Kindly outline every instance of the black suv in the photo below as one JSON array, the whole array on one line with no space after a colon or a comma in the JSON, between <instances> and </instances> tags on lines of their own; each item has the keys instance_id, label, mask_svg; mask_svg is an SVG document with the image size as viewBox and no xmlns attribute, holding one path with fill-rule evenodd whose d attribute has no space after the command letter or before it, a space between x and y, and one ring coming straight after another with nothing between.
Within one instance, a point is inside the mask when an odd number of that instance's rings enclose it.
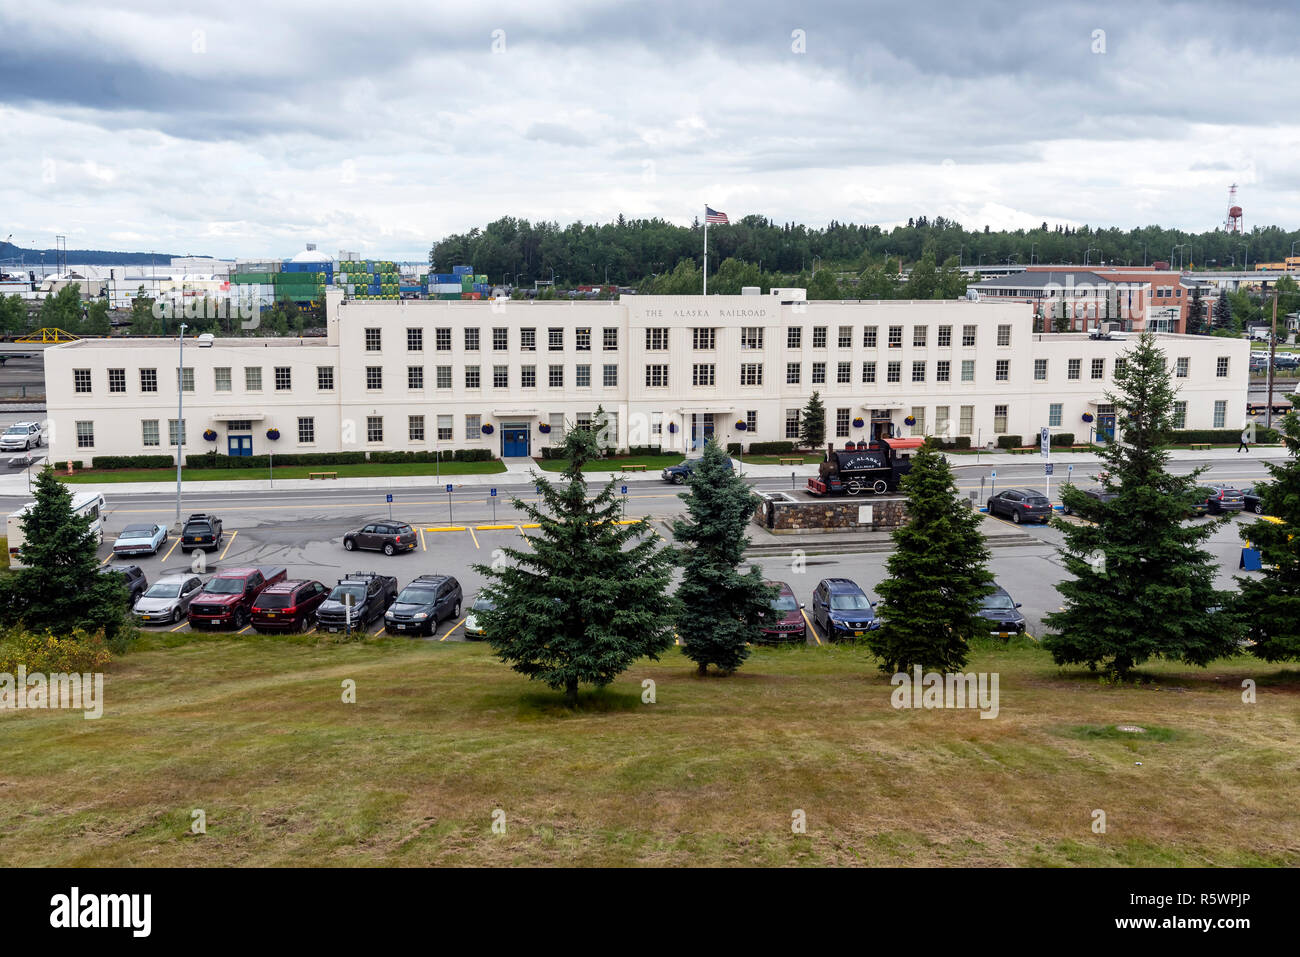
<instances>
[{"instance_id":1,"label":"black suv","mask_svg":"<svg viewBox=\"0 0 1300 957\"><path fill-rule=\"evenodd\" d=\"M382 616L397 594L397 578L372 572L354 572L342 578L316 610L316 623L321 632L343 632L349 623L347 605L351 605L351 626L353 630L363 629Z\"/></svg>"},{"instance_id":2,"label":"black suv","mask_svg":"<svg viewBox=\"0 0 1300 957\"><path fill-rule=\"evenodd\" d=\"M135 602L148 588L147 578L142 568L137 565L121 565L117 566L102 566L96 570L101 574L121 574L128 588L128 609L134 606Z\"/></svg>"},{"instance_id":3,"label":"black suv","mask_svg":"<svg viewBox=\"0 0 1300 957\"><path fill-rule=\"evenodd\" d=\"M420 634L434 635L441 620L459 617L462 603L462 587L455 577L439 575L424 575L415 579L402 590L385 614L385 631L389 633Z\"/></svg>"},{"instance_id":4,"label":"black suv","mask_svg":"<svg viewBox=\"0 0 1300 957\"><path fill-rule=\"evenodd\" d=\"M203 513L196 513L190 515L183 527L182 534L181 547L188 549L202 549L209 551L219 549L223 534L222 521L215 516Z\"/></svg>"},{"instance_id":5,"label":"black suv","mask_svg":"<svg viewBox=\"0 0 1300 957\"><path fill-rule=\"evenodd\" d=\"M663 469L661 475L663 481L679 484L684 484L696 468L702 464L702 457L690 458L677 465L669 466ZM728 456L727 461L729 467L734 471L734 463Z\"/></svg>"},{"instance_id":6,"label":"black suv","mask_svg":"<svg viewBox=\"0 0 1300 957\"><path fill-rule=\"evenodd\" d=\"M1081 489L1077 490L1087 496L1102 504L1112 501L1116 498L1118 493L1107 491L1100 487ZM1068 505L1062 504L1062 510L1063 514L1073 514Z\"/></svg>"},{"instance_id":7,"label":"black suv","mask_svg":"<svg viewBox=\"0 0 1300 957\"><path fill-rule=\"evenodd\" d=\"M1017 524L1024 522L1040 522L1047 524L1052 515L1052 508L1049 500L1040 492L1022 488L1012 488L999 493L988 500L987 509L989 515L1007 517Z\"/></svg>"},{"instance_id":8,"label":"black suv","mask_svg":"<svg viewBox=\"0 0 1300 957\"><path fill-rule=\"evenodd\" d=\"M1201 515L1206 513L1217 514L1241 512L1245 505L1245 497L1242 490L1233 487L1212 485L1198 488L1194 493L1193 510L1194 515Z\"/></svg>"},{"instance_id":9,"label":"black suv","mask_svg":"<svg viewBox=\"0 0 1300 957\"><path fill-rule=\"evenodd\" d=\"M382 551L386 555L390 556L399 551L412 551L418 546L418 539L415 531L409 524L397 522L378 522L368 524L361 529L346 533L343 540L345 550L361 549Z\"/></svg>"}]
</instances>

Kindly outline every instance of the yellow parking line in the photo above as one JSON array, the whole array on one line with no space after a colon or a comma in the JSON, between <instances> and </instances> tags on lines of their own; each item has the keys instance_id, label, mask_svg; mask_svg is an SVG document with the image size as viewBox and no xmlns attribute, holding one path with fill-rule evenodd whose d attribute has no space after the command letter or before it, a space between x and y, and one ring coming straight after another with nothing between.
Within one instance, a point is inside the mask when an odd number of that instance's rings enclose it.
<instances>
[{"instance_id":1,"label":"yellow parking line","mask_svg":"<svg viewBox=\"0 0 1300 957\"><path fill-rule=\"evenodd\" d=\"M467 615L449 629L438 641L444 641L458 628L467 620L468 615Z\"/></svg>"},{"instance_id":2,"label":"yellow parking line","mask_svg":"<svg viewBox=\"0 0 1300 957\"><path fill-rule=\"evenodd\" d=\"M822 646L819 638L816 627L812 623L804 609L800 609L803 617L818 646Z\"/></svg>"},{"instance_id":3,"label":"yellow parking line","mask_svg":"<svg viewBox=\"0 0 1300 957\"><path fill-rule=\"evenodd\" d=\"M473 528L469 529L472 538L473 538L476 549L480 548L477 538L474 533Z\"/></svg>"},{"instance_id":4,"label":"yellow parking line","mask_svg":"<svg viewBox=\"0 0 1300 957\"><path fill-rule=\"evenodd\" d=\"M371 636L377 636L384 630L385 624L384 620L381 619L377 628L375 632L371 633Z\"/></svg>"},{"instance_id":5,"label":"yellow parking line","mask_svg":"<svg viewBox=\"0 0 1300 957\"><path fill-rule=\"evenodd\" d=\"M526 538L528 537L524 531L522 525L517 525L516 527L519 532L521 536Z\"/></svg>"},{"instance_id":6,"label":"yellow parking line","mask_svg":"<svg viewBox=\"0 0 1300 957\"><path fill-rule=\"evenodd\" d=\"M175 628L169 629L172 633L176 632L188 625L188 621L178 624Z\"/></svg>"},{"instance_id":7,"label":"yellow parking line","mask_svg":"<svg viewBox=\"0 0 1300 957\"><path fill-rule=\"evenodd\" d=\"M236 634L241 635L248 631L251 627L251 624L244 627L244 628L239 630Z\"/></svg>"},{"instance_id":8,"label":"yellow parking line","mask_svg":"<svg viewBox=\"0 0 1300 957\"><path fill-rule=\"evenodd\" d=\"M420 530L420 535L421 547L422 551L427 551L427 545L425 539L424 533L424 529L422 527Z\"/></svg>"},{"instance_id":9,"label":"yellow parking line","mask_svg":"<svg viewBox=\"0 0 1300 957\"><path fill-rule=\"evenodd\" d=\"M540 523L524 523L519 526L522 529L533 529L542 527Z\"/></svg>"},{"instance_id":10,"label":"yellow parking line","mask_svg":"<svg viewBox=\"0 0 1300 957\"><path fill-rule=\"evenodd\" d=\"M170 556L174 550L181 541L181 536L178 536L173 542L167 553L163 557L164 563Z\"/></svg>"},{"instance_id":11,"label":"yellow parking line","mask_svg":"<svg viewBox=\"0 0 1300 957\"><path fill-rule=\"evenodd\" d=\"M423 531L432 532L457 531L466 531L466 526L458 526L450 525L448 526L426 527Z\"/></svg>"},{"instance_id":12,"label":"yellow parking line","mask_svg":"<svg viewBox=\"0 0 1300 957\"><path fill-rule=\"evenodd\" d=\"M232 532L225 548L220 555L219 560L224 560L226 554L229 550L234 540L238 533L238 529Z\"/></svg>"},{"instance_id":13,"label":"yellow parking line","mask_svg":"<svg viewBox=\"0 0 1300 957\"><path fill-rule=\"evenodd\" d=\"M316 627L314 626L311 630L304 633L306 635L310 635L315 633L316 631Z\"/></svg>"},{"instance_id":14,"label":"yellow parking line","mask_svg":"<svg viewBox=\"0 0 1300 957\"><path fill-rule=\"evenodd\" d=\"M101 563L102 566L106 564L113 558L113 553L111 552L105 557Z\"/></svg>"}]
</instances>

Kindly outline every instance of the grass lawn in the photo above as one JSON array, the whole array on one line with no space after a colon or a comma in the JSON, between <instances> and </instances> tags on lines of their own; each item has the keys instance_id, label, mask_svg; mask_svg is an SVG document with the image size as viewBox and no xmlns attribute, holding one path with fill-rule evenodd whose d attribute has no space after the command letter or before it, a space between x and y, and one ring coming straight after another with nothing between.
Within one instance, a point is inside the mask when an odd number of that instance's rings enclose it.
<instances>
[{"instance_id":1,"label":"grass lawn","mask_svg":"<svg viewBox=\"0 0 1300 957\"><path fill-rule=\"evenodd\" d=\"M591 463L585 471L594 472L606 471L608 472L617 471L628 465L645 465L647 472L659 470L667 466L681 463L686 457L678 452L660 455L648 454L625 456L614 456ZM567 466L567 459L542 459L535 459L540 470L551 472L562 472Z\"/></svg>"},{"instance_id":2,"label":"grass lawn","mask_svg":"<svg viewBox=\"0 0 1300 957\"><path fill-rule=\"evenodd\" d=\"M339 478L356 477L382 477L402 475L427 475L492 474L506 471L505 465L498 460L484 462L442 462L440 470L432 463L371 463L325 466L277 466L274 470L275 479L307 479L312 472L337 472ZM59 472L57 477L67 483L116 483L174 481L176 472L172 469L81 470L70 476ZM250 480L265 481L270 477L268 469L213 468L187 468L182 470L182 482Z\"/></svg>"},{"instance_id":3,"label":"grass lawn","mask_svg":"<svg viewBox=\"0 0 1300 957\"><path fill-rule=\"evenodd\" d=\"M745 465L781 465L781 458L793 458L798 457L800 453L792 453L788 455L745 455L741 457ZM801 455L804 464L822 463L825 459L825 453L819 452Z\"/></svg>"},{"instance_id":4,"label":"grass lawn","mask_svg":"<svg viewBox=\"0 0 1300 957\"><path fill-rule=\"evenodd\" d=\"M1148 684L1115 686L1081 672L1062 672L1030 643L979 647L967 670L1000 673L1001 714L985 721L974 711L893 710L888 683L865 652L854 647L762 649L733 678L700 678L675 650L659 663L639 662L602 693L585 693L577 712L498 662L484 645L378 640L355 644L163 634L114 664L105 679L105 714L98 721L60 710L3 712L0 826L8 866L449 865L1098 865L1103 866L1300 865L1300 789L1295 742L1300 739L1300 674L1241 658L1203 670L1161 665L1147 669ZM1258 704L1241 703L1242 678L1258 681ZM205 811L207 834L190 835L191 810ZM640 703L645 678L657 682L657 704ZM356 681L357 704L340 703L343 680ZM1092 833L1093 809L1107 812L1108 833ZM794 811L807 814L807 835L790 831ZM506 812L506 834L491 833L493 811ZM1146 735L1118 733L1116 724L1140 724Z\"/></svg>"}]
</instances>

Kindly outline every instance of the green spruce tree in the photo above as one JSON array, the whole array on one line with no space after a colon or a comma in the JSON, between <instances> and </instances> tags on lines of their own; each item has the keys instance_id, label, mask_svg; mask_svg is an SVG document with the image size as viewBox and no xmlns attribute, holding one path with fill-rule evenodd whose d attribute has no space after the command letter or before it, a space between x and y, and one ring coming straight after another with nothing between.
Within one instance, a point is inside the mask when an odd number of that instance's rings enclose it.
<instances>
[{"instance_id":1,"label":"green spruce tree","mask_svg":"<svg viewBox=\"0 0 1300 957\"><path fill-rule=\"evenodd\" d=\"M806 448L819 449L825 441L826 435L826 415L825 408L818 392L814 391L800 417L800 429L799 434L801 445Z\"/></svg>"},{"instance_id":2,"label":"green spruce tree","mask_svg":"<svg viewBox=\"0 0 1300 957\"><path fill-rule=\"evenodd\" d=\"M34 505L19 519L25 537L18 554L23 566L0 580L0 622L65 636L78 626L91 633L103 628L106 641L116 638L124 623L128 594L122 576L99 574L98 536L89 529L89 519L73 514L69 489L55 477L53 469L46 465L37 476L34 485Z\"/></svg>"},{"instance_id":3,"label":"green spruce tree","mask_svg":"<svg viewBox=\"0 0 1300 957\"><path fill-rule=\"evenodd\" d=\"M992 576L986 566L990 556L980 527L981 516L962 499L946 460L929 440L912 460L911 468L899 485L907 497L908 521L893 531L894 551L886 561L888 576L880 585L882 628L869 632L864 642L881 661L881 671L891 675L918 665L926 670L957 671L966 663L970 639L989 630L986 621L977 614L980 599L992 591Z\"/></svg>"},{"instance_id":4,"label":"green spruce tree","mask_svg":"<svg viewBox=\"0 0 1300 957\"><path fill-rule=\"evenodd\" d=\"M705 674L710 663L726 674L734 672L750 654L747 643L759 637L759 628L774 619L772 603L778 592L765 584L759 568L751 567L743 574L739 571L749 539L745 531L760 500L734 472L725 453L711 438L705 445L700 466L694 469L689 481L689 491L679 496L685 502L688 518L674 521L674 538L679 544L683 577L676 594L682 610L676 627L686 656L697 663L699 674Z\"/></svg>"},{"instance_id":5,"label":"green spruce tree","mask_svg":"<svg viewBox=\"0 0 1300 957\"><path fill-rule=\"evenodd\" d=\"M567 704L576 705L579 684L607 685L641 656L654 659L672 645L677 604L668 592L674 559L671 549L660 546L647 521L619 526L620 508L613 480L589 499L582 466L599 455L596 422L591 428L570 428L563 439L564 482L554 484L542 475L536 479L542 499L539 505L516 498L512 504L540 526L528 549L504 548L509 563L474 566L487 580L482 593L495 604L494 610L477 612L495 654L515 670L564 693Z\"/></svg>"},{"instance_id":6,"label":"green spruce tree","mask_svg":"<svg viewBox=\"0 0 1300 957\"><path fill-rule=\"evenodd\" d=\"M1292 411L1282 420L1279 431L1291 458L1281 465L1265 463L1273 480L1258 488L1265 514L1283 520L1281 525L1261 519L1240 528L1240 536L1260 551L1262 569L1260 577L1238 577L1239 597L1235 605L1238 619L1244 623L1246 636L1253 642L1251 651L1266 661L1300 660L1300 534L1295 533L1300 527L1300 417Z\"/></svg>"},{"instance_id":7,"label":"green spruce tree","mask_svg":"<svg viewBox=\"0 0 1300 957\"><path fill-rule=\"evenodd\" d=\"M1056 586L1064 602L1063 610L1046 615L1046 625L1055 631L1042 641L1058 664L1082 664L1124 675L1151 658L1163 658L1201 666L1235 651L1235 631L1210 609L1228 606L1230 594L1214 588L1217 562L1201 545L1224 520L1189 524L1190 503L1201 469L1187 475L1173 475L1166 470L1173 429L1174 391L1165 357L1154 336L1147 332L1125 353L1126 363L1115 374L1116 395L1107 391L1106 400L1114 404L1122 437L1101 449L1103 489L1116 494L1109 502L1099 502L1067 484L1061 489L1064 504L1092 525L1056 524L1066 539L1060 553L1071 576Z\"/></svg>"}]
</instances>

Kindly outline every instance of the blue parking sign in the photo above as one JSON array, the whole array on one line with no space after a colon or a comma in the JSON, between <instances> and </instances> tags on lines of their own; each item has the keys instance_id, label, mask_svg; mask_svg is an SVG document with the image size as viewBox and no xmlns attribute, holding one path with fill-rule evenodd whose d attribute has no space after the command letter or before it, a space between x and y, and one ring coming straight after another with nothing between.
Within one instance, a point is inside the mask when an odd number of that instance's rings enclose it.
<instances>
[{"instance_id":1,"label":"blue parking sign","mask_svg":"<svg viewBox=\"0 0 1300 957\"><path fill-rule=\"evenodd\" d=\"M628 490L628 489L627 485L622 485L621 488L621 493L625 495L627 494Z\"/></svg>"},{"instance_id":2,"label":"blue parking sign","mask_svg":"<svg viewBox=\"0 0 1300 957\"><path fill-rule=\"evenodd\" d=\"M447 493L451 493L453 490L453 485L451 484L447 484L445 488Z\"/></svg>"},{"instance_id":3,"label":"blue parking sign","mask_svg":"<svg viewBox=\"0 0 1300 957\"><path fill-rule=\"evenodd\" d=\"M497 489L495 488L491 488L490 491L490 495L494 498L497 494Z\"/></svg>"},{"instance_id":4,"label":"blue parking sign","mask_svg":"<svg viewBox=\"0 0 1300 957\"><path fill-rule=\"evenodd\" d=\"M387 503L392 503L393 501L393 496L390 492L386 495L386 499Z\"/></svg>"}]
</instances>

